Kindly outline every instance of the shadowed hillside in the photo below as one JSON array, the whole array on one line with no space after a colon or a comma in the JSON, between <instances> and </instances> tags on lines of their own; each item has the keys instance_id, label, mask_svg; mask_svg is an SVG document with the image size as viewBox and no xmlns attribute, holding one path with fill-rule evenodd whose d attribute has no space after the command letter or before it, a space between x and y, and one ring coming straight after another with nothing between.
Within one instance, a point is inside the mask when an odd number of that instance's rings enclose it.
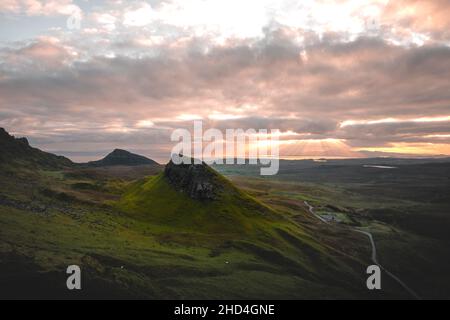
<instances>
[{"instance_id":1,"label":"shadowed hillside","mask_svg":"<svg viewBox=\"0 0 450 320\"><path fill-rule=\"evenodd\" d=\"M0 128L0 165L19 165L29 167L36 166L50 168L60 168L73 166L73 163L68 159L64 157L51 154L32 147L29 144L27 138L16 138L10 135L2 128Z\"/></svg>"},{"instance_id":2,"label":"shadowed hillside","mask_svg":"<svg viewBox=\"0 0 450 320\"><path fill-rule=\"evenodd\" d=\"M160 165L152 160L140 155L134 154L125 150L115 149L115 150L102 159L101 160L89 162L87 165L96 167L109 166L130 166L151 165Z\"/></svg>"}]
</instances>

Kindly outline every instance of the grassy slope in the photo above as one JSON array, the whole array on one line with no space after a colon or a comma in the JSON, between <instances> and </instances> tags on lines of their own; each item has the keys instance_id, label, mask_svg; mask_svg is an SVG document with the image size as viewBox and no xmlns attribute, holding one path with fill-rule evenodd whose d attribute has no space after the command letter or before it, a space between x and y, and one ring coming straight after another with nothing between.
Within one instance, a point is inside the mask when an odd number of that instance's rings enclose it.
<instances>
[{"instance_id":1,"label":"grassy slope","mask_svg":"<svg viewBox=\"0 0 450 320\"><path fill-rule=\"evenodd\" d=\"M351 271L332 258L325 247L321 245L311 237L297 224L234 187L230 182L222 177L218 177L225 187L218 201L208 202L202 202L196 201L174 190L161 174L135 183L123 197L118 206L120 210L126 212L132 217L141 221L148 222L161 228L164 238L177 243L190 244L210 248L213 255L219 254L223 251L242 251L253 256L253 259L262 260L257 264L269 264L264 268L280 268L289 274L300 276L311 281L328 281L333 277L326 273L331 272L344 274ZM353 276L346 274L343 281L347 281ZM329 266L338 266L344 269L334 269Z\"/></svg>"},{"instance_id":2,"label":"grassy slope","mask_svg":"<svg viewBox=\"0 0 450 320\"><path fill-rule=\"evenodd\" d=\"M82 297L203 298L296 298L367 297L364 287L364 267L354 257L367 265L370 254L367 239L340 229L322 227L304 211L302 204L305 199L324 212L330 212L328 205L342 209L345 215L373 232L378 246L381 262L404 280L424 297L448 297L450 284L447 272L449 266L447 222L448 204L448 174L435 165L424 168L405 167L400 180L392 173L365 175L366 170L343 169L346 179L341 180L339 171L326 171L327 179L305 171L302 177L311 182L299 182L299 177L286 174L281 181L245 178L233 180L249 192L243 193L229 185L218 204L197 203L171 189L161 176L151 177L132 183L118 179L124 177L135 177L151 171L143 167L137 172L111 174L116 168L95 172L87 172L74 168L64 171L52 171L47 157L40 154L32 165L22 158L9 165L0 165L0 295L40 297L45 292L52 296L73 298L75 294L65 291L65 268L70 264L80 264L86 272ZM388 292L386 297L397 297L395 293ZM47 164L39 170L35 163ZM270 205L270 209L259 201Z\"/></svg>"},{"instance_id":3,"label":"grassy slope","mask_svg":"<svg viewBox=\"0 0 450 320\"><path fill-rule=\"evenodd\" d=\"M199 299L231 298L336 298L360 296L363 280L354 274L361 266L354 260L345 261L330 252L329 248L318 243L297 224L259 203L247 195L229 186L220 203L212 204L197 203L173 191L161 176L151 177L128 186L128 182L112 180L101 181L77 177L72 172L44 171L2 167L0 183L0 281L0 296L13 297L119 297ZM80 264L84 271L84 290L80 293L69 293L65 288L65 268L71 264ZM121 201L116 201L123 190L125 194Z\"/></svg>"},{"instance_id":4,"label":"grassy slope","mask_svg":"<svg viewBox=\"0 0 450 320\"><path fill-rule=\"evenodd\" d=\"M439 196L448 192L448 173L440 170L441 165L426 165L434 172L404 168L397 179L394 172L375 174L370 173L369 180L366 175L355 170L345 168L344 177L340 178L340 170L334 170L332 183L328 183L320 176L309 182L299 182L298 175L284 176L282 181L237 176L232 179L237 185L273 206L283 208L292 208L292 212L296 212L301 204L305 200L314 205L317 213L335 211L339 217L345 215L344 223L364 227L373 233L377 245L380 262L412 287L424 298L450 298L450 278L448 274L450 263L448 227L450 226L448 212L450 207L448 195L444 197ZM356 246L346 247L345 252L351 252ZM347 181L347 177L358 180L356 183ZM429 198L422 195L427 192L435 197ZM334 241L331 236L324 240ZM340 226L334 227L338 233ZM354 172L347 175L347 171ZM367 242L363 238L358 240Z\"/></svg>"},{"instance_id":5,"label":"grassy slope","mask_svg":"<svg viewBox=\"0 0 450 320\"><path fill-rule=\"evenodd\" d=\"M227 186L227 190L222 192L220 200L207 202L196 201L183 194L178 192L171 187L162 174L135 183L120 201L119 208L126 212L134 212L134 216L155 223L189 231L202 232L208 234L246 234L252 231L259 225L270 222L280 221L281 217L265 206L231 186L228 181L224 182Z\"/></svg>"}]
</instances>

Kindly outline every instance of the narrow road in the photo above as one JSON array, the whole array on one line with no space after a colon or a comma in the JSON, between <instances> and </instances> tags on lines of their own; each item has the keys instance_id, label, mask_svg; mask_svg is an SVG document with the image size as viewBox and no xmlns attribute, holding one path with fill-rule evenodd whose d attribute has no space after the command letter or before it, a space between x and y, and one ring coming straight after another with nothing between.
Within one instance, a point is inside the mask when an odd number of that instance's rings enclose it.
<instances>
[{"instance_id":1,"label":"narrow road","mask_svg":"<svg viewBox=\"0 0 450 320\"><path fill-rule=\"evenodd\" d=\"M304 201L305 204L308 208L309 212L313 215L318 219L326 224L329 224L328 221L327 221L319 215L316 214L314 210L314 207L310 205L307 201Z\"/></svg>"},{"instance_id":2,"label":"narrow road","mask_svg":"<svg viewBox=\"0 0 450 320\"><path fill-rule=\"evenodd\" d=\"M416 293L409 287L400 279L385 268L378 262L377 251L375 242L372 234L369 232L357 229L358 228L351 228L351 230L359 233L364 235L368 237L371 244L372 250L372 254L371 258L372 262L380 267L387 275L393 279L399 284L412 296L417 300L421 300L420 296ZM314 207L310 205L306 200L304 203L308 208L308 210L311 214L322 222L329 225L330 223L323 218L319 215L315 213Z\"/></svg>"}]
</instances>

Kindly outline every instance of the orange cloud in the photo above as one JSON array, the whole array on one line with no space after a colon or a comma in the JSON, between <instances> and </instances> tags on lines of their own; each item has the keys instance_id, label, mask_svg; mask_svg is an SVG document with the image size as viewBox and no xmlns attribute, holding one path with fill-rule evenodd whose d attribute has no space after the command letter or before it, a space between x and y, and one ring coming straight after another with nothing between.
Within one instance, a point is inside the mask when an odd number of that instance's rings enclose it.
<instances>
[{"instance_id":1,"label":"orange cloud","mask_svg":"<svg viewBox=\"0 0 450 320\"><path fill-rule=\"evenodd\" d=\"M384 12L384 22L394 28L398 29L397 32L414 32L427 34L439 40L448 40L450 33L450 22L449 18L450 14L450 2L446 0L429 0L425 1L419 0L397 0L389 2Z\"/></svg>"}]
</instances>

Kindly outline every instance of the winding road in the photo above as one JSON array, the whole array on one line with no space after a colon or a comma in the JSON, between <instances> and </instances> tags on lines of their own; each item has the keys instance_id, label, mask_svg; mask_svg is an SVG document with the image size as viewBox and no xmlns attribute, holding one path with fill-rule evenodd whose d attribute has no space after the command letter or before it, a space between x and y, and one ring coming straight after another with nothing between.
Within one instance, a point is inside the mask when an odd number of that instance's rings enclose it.
<instances>
[{"instance_id":1,"label":"winding road","mask_svg":"<svg viewBox=\"0 0 450 320\"><path fill-rule=\"evenodd\" d=\"M357 228L349 228L353 231L364 235L368 237L371 244L372 250L372 254L371 259L373 263L377 265L390 277L403 287L414 299L421 300L420 296L414 291L409 287L400 279L385 268L378 262L377 251L375 242L373 236L370 232L364 231ZM304 201L304 204L308 207L308 211L315 217L322 222L326 224L330 225L330 223L322 217L315 213L314 207L310 205L307 201Z\"/></svg>"}]
</instances>

